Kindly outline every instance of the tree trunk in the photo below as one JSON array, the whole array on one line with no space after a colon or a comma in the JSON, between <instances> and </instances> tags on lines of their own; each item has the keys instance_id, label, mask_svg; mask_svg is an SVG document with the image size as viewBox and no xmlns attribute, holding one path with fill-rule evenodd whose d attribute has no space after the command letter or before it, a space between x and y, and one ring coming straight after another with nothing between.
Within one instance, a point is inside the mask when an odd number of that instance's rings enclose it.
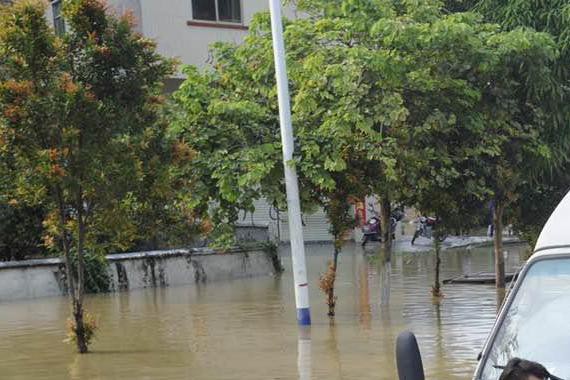
<instances>
[{"instance_id":1,"label":"tree trunk","mask_svg":"<svg viewBox=\"0 0 570 380\"><path fill-rule=\"evenodd\" d=\"M338 265L338 258L340 251L340 249L335 245L333 260L334 267L335 273Z\"/></svg>"},{"instance_id":2,"label":"tree trunk","mask_svg":"<svg viewBox=\"0 0 570 380\"><path fill-rule=\"evenodd\" d=\"M504 204L498 201L497 200L493 213L494 237L495 270L496 280L496 285L497 289L505 289L505 265L503 251L503 220Z\"/></svg>"},{"instance_id":3,"label":"tree trunk","mask_svg":"<svg viewBox=\"0 0 570 380\"><path fill-rule=\"evenodd\" d=\"M88 352L88 347L86 338L86 334L84 322L84 315L83 304L77 300L74 300L73 305L73 316L75 320L75 328L76 340L78 352L83 354Z\"/></svg>"},{"instance_id":4,"label":"tree trunk","mask_svg":"<svg viewBox=\"0 0 570 380\"><path fill-rule=\"evenodd\" d=\"M434 235L435 259L435 278L434 285L432 289L433 296L437 297L441 297L442 293L441 292L440 271L441 261L440 255L441 249L441 242L439 234L436 232Z\"/></svg>"},{"instance_id":5,"label":"tree trunk","mask_svg":"<svg viewBox=\"0 0 570 380\"><path fill-rule=\"evenodd\" d=\"M84 292L84 274L85 270L84 257L85 226L83 194L81 186L78 187L76 197L76 203L78 222L77 251L77 288L74 300L73 314L76 322L76 329L77 345L79 353L86 353L88 349L86 338L83 314L84 314L83 306Z\"/></svg>"},{"instance_id":6,"label":"tree trunk","mask_svg":"<svg viewBox=\"0 0 570 380\"><path fill-rule=\"evenodd\" d=\"M335 284L337 272L338 262L338 258L340 251L337 245L336 238L335 240L335 246L334 251L333 262L331 284L329 291L327 293L327 302L329 310L328 312L328 316L331 317L335 316L336 299L335 292Z\"/></svg>"},{"instance_id":7,"label":"tree trunk","mask_svg":"<svg viewBox=\"0 0 570 380\"><path fill-rule=\"evenodd\" d=\"M73 301L75 292L75 284L74 277L72 269L71 254L67 234L66 221L65 208L62 191L60 187L56 186L54 190L56 194L58 204L59 216L59 221L61 233L61 246L64 254L65 268L66 269L67 291L71 301Z\"/></svg>"},{"instance_id":8,"label":"tree trunk","mask_svg":"<svg viewBox=\"0 0 570 380\"><path fill-rule=\"evenodd\" d=\"M75 331L78 353L86 353L88 349L85 337L85 329L83 315L83 288L84 266L83 257L84 225L82 209L78 209L79 221L79 236L80 244L78 244L78 257L76 270L74 273L71 257L71 248L68 239L68 233L66 225L67 220L65 203L63 199L63 190L57 185L54 190L57 198L59 213L59 220L61 232L61 240L64 257L67 280L68 293L72 307L72 312L75 323Z\"/></svg>"},{"instance_id":9,"label":"tree trunk","mask_svg":"<svg viewBox=\"0 0 570 380\"><path fill-rule=\"evenodd\" d=\"M380 208L381 220L381 229L382 247L384 254L385 259L389 261L390 259L392 247L392 241L391 216L391 205L389 199L383 198L381 202Z\"/></svg>"}]
</instances>

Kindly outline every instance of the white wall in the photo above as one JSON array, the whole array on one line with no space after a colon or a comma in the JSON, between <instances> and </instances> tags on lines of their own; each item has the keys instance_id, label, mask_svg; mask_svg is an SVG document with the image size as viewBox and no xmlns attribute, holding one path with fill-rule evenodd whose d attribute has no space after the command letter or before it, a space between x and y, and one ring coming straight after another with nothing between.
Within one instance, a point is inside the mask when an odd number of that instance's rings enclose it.
<instances>
[{"instance_id":1,"label":"white wall","mask_svg":"<svg viewBox=\"0 0 570 380\"><path fill-rule=\"evenodd\" d=\"M166 1L142 0L143 34L157 42L159 52L163 55L180 59L182 63L203 66L207 63L209 46L216 41L241 42L246 34L246 31L208 27L187 26L187 21L192 20L191 9L191 2L187 0L170 0ZM249 3L258 0L245 0ZM245 15L247 10L243 9Z\"/></svg>"},{"instance_id":2,"label":"white wall","mask_svg":"<svg viewBox=\"0 0 570 380\"><path fill-rule=\"evenodd\" d=\"M129 8L140 9L140 14L142 19L139 23L145 36L154 39L157 43L159 52L165 56L178 58L183 64L191 64L203 67L208 64L209 54L209 46L218 41L241 43L247 34L247 30L187 25L187 22L192 20L192 11L191 0L110 0L109 5L122 9ZM242 6L243 26L248 26L255 13L268 10L268 0L242 0ZM290 7L285 10L285 14L289 17L294 17L295 13Z\"/></svg>"},{"instance_id":3,"label":"white wall","mask_svg":"<svg viewBox=\"0 0 570 380\"><path fill-rule=\"evenodd\" d=\"M220 41L240 43L247 34L247 30L241 30L226 28L219 28L204 26L190 26L186 23L192 20L192 11L191 0L107 0L110 10L119 13L130 10L138 21L136 29L157 42L159 52L164 56L178 58L182 63L196 65L202 67L207 66L209 55L209 46L215 42ZM268 0L242 0L242 6L243 26L247 27L255 13L268 10ZM290 18L297 17L297 13L292 6L285 6L284 15ZM47 6L46 17L49 23L53 22L51 6Z\"/></svg>"}]
</instances>

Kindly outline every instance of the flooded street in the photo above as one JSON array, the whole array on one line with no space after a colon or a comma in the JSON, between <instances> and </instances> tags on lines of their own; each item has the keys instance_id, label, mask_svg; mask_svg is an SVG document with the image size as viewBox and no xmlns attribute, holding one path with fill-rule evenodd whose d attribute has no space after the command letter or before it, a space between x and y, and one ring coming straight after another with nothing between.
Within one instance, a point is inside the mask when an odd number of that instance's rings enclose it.
<instances>
[{"instance_id":1,"label":"flooded street","mask_svg":"<svg viewBox=\"0 0 570 380\"><path fill-rule=\"evenodd\" d=\"M498 298L493 285L447 285L443 287L445 297L439 306L434 304L430 292L433 279L433 255L429 253L394 254L391 263L384 264L371 253L364 255L360 247L351 245L341 254L337 282L337 316L332 324L327 316L324 297L318 288L318 277L325 269L333 247L326 245L314 245L307 249L313 325L309 331L300 331L296 325L290 260L284 247L282 260L287 271L279 278L267 277L206 284L201 286L148 289L126 293L91 296L87 302L87 309L98 317L100 329L90 354L81 356L74 353L73 347L63 344L68 307L65 298L51 298L0 304L0 379L11 379L304 379L395 379L394 342L399 332L408 328L417 334L428 378L442 380L471 378L478 354L494 321ZM492 248L442 252L442 279L467 272L491 271L493 267ZM525 248L518 246L508 246L507 271L519 265Z\"/></svg>"}]
</instances>

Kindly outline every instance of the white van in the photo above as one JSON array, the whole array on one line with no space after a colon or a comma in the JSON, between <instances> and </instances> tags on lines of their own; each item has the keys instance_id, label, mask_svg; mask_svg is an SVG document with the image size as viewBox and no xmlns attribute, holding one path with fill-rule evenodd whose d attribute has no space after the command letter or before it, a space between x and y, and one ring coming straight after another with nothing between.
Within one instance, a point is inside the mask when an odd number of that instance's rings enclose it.
<instances>
[{"instance_id":1,"label":"white van","mask_svg":"<svg viewBox=\"0 0 570 380\"><path fill-rule=\"evenodd\" d=\"M544 365L554 378L570 379L570 192L564 198L553 213L542 230L533 254L521 271L499 314L495 324L480 356L479 363L474 376L474 380L497 380L502 372L501 368L513 357L534 361ZM397 357L400 380L423 380L424 376L420 357L415 338L412 333L403 333L397 340Z\"/></svg>"}]
</instances>

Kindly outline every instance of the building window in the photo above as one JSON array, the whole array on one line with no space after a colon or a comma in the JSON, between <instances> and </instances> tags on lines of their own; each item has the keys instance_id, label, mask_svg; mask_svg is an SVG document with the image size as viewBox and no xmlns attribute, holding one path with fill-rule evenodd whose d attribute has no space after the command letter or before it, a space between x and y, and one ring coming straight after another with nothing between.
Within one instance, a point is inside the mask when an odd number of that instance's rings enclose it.
<instances>
[{"instance_id":1,"label":"building window","mask_svg":"<svg viewBox=\"0 0 570 380\"><path fill-rule=\"evenodd\" d=\"M52 7L53 21L54 29L56 34L62 36L65 32L65 24L62 13L62 2L61 0L57 0L52 2Z\"/></svg>"},{"instance_id":2,"label":"building window","mask_svg":"<svg viewBox=\"0 0 570 380\"><path fill-rule=\"evenodd\" d=\"M240 23L242 22L241 7L241 0L192 0L192 4L193 20L200 20L217 22Z\"/></svg>"}]
</instances>

